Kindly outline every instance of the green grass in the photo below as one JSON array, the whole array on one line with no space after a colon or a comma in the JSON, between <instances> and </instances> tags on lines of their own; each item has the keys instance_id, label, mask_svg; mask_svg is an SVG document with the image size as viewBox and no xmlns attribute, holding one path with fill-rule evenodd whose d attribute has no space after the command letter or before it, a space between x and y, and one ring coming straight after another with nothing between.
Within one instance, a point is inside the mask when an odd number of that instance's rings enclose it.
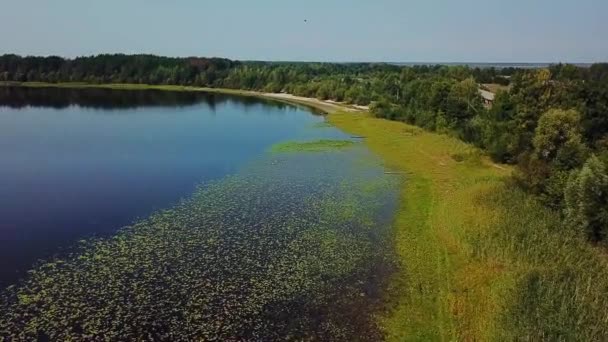
<instances>
[{"instance_id":1,"label":"green grass","mask_svg":"<svg viewBox=\"0 0 608 342\"><path fill-rule=\"evenodd\" d=\"M402 123L373 118L368 114L334 113L327 117L331 123L352 134L366 136L366 143L391 169L407 175L401 191L401 203L394 222L395 242L401 270L394 278L388 296L391 304L386 313L380 317L387 339L394 341L424 340L441 341L463 340L474 341L509 340L603 340L608 336L608 268L603 249L596 248L562 228L559 215L545 208L509 182L511 171L508 167L491 163L480 151L456 139L428 132Z\"/></svg>"},{"instance_id":2,"label":"green grass","mask_svg":"<svg viewBox=\"0 0 608 342\"><path fill-rule=\"evenodd\" d=\"M408 175L401 191L401 205L395 219L395 242L401 265L402 273L394 279L393 290L390 294L393 308L382 320L389 340L428 340L483 339L491 335L494 312L490 304L481 305L481 297L488 297L487 288L472 282L493 282L493 272L485 272L490 263L474 263L469 254L470 247L467 238L489 220L492 210L477 206L471 194L485 188L489 182L497 182L508 175L508 170L493 167L486 159L478 158L474 148L449 137L430 133L401 123L373 118L365 114L334 113L329 116L330 122L350 133L367 137L366 142L371 149L382 158L388 167ZM481 279L471 279L470 274L477 274Z\"/></svg>"},{"instance_id":3,"label":"green grass","mask_svg":"<svg viewBox=\"0 0 608 342\"><path fill-rule=\"evenodd\" d=\"M347 140L336 140L320 139L322 140L308 141L290 141L276 144L271 147L271 152L276 153L283 153L306 152L323 152L341 150L353 146L355 142Z\"/></svg>"},{"instance_id":4,"label":"green grass","mask_svg":"<svg viewBox=\"0 0 608 342\"><path fill-rule=\"evenodd\" d=\"M608 265L603 248L592 246L575 232L565 229L558 214L547 209L521 191L507 183L497 187L496 191L485 194L479 198L479 204L486 203L495 209L499 218L490 233L477 237L478 245L477 258L493 257L509 267L512 282L508 301L502 308L500 319L502 327L499 337L505 340L569 340L592 341L605 340L608 334L608 299L606 295L608 288Z\"/></svg>"}]
</instances>

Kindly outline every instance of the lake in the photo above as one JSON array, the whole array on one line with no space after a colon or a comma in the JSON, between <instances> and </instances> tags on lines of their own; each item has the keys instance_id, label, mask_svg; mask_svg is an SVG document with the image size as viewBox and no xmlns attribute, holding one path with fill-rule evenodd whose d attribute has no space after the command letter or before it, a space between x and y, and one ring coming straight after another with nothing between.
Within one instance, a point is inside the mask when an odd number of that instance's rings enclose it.
<instances>
[{"instance_id":1,"label":"lake","mask_svg":"<svg viewBox=\"0 0 608 342\"><path fill-rule=\"evenodd\" d=\"M365 336L372 340L380 336L370 315L380 304L387 277L393 271L390 226L396 199L394 176L386 175L379 161L356 139L326 124L324 117L305 108L257 99L202 93L84 89L56 89L0 88L0 287L4 288L0 309L8 313L0 322L19 337L46 339L84 338L233 339L331 338Z\"/></svg>"}]
</instances>

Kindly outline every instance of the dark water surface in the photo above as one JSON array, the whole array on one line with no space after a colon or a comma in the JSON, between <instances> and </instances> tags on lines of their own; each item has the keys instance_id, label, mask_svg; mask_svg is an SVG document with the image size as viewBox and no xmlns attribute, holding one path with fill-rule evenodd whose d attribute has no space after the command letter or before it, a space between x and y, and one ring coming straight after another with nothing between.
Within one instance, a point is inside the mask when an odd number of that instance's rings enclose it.
<instances>
[{"instance_id":1,"label":"dark water surface","mask_svg":"<svg viewBox=\"0 0 608 342\"><path fill-rule=\"evenodd\" d=\"M380 161L359 142L337 149L318 148L311 152L294 142L272 150L271 145L287 141L317 141L315 146L324 146L320 139L350 139L347 135L324 123L324 118L304 109L257 100L189 93L6 89L0 92L0 136L0 170L1 266L5 289L0 291L0 340L48 340L281 341L285 340L374 341L384 338L375 315L384 308L384 292L395 267L391 223L397 200L398 176L386 175ZM47 259L32 266L34 259Z\"/></svg>"},{"instance_id":2,"label":"dark water surface","mask_svg":"<svg viewBox=\"0 0 608 342\"><path fill-rule=\"evenodd\" d=\"M168 207L192 193L198 183L220 178L235 171L279 141L317 137L344 137L335 129L314 130L312 125L323 121L323 117L312 115L308 110L252 99L195 93L142 91L0 88L0 288L13 283L39 258L47 258L62 248L70 247L74 241L93 235L105 235L159 209Z\"/></svg>"}]
</instances>

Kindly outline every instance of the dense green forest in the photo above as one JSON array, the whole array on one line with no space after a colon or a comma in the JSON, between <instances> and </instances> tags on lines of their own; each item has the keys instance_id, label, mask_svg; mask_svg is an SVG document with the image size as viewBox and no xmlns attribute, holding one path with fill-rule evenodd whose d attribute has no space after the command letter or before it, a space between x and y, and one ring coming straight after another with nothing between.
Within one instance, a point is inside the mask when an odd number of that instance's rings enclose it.
<instances>
[{"instance_id":1,"label":"dense green forest","mask_svg":"<svg viewBox=\"0 0 608 342\"><path fill-rule=\"evenodd\" d=\"M104 55L66 59L58 57L22 57L14 55L0 56L0 82L68 82L170 84L280 92L371 106L372 113L379 117L411 123L433 131L451 134L485 149L495 161L517 164L516 180L519 185L542 200L545 205L564 214L566 224L576 228L594 242L602 242L608 234L608 64L595 64L588 68L560 64L544 69L518 69L470 68L462 66L400 66L377 63L353 63L349 64L272 62L240 62L216 58L172 58L147 55ZM498 91L493 106L484 106L479 90L482 85L489 83L502 85L504 90Z\"/></svg>"}]
</instances>

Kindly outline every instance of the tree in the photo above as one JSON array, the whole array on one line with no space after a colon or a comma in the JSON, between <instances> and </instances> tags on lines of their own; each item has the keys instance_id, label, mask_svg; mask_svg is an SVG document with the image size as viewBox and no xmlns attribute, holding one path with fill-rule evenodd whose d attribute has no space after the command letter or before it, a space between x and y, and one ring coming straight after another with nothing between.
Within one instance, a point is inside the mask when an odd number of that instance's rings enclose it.
<instances>
[{"instance_id":1,"label":"tree","mask_svg":"<svg viewBox=\"0 0 608 342\"><path fill-rule=\"evenodd\" d=\"M398 106L393 105L384 99L374 102L370 106L370 110L376 117L394 120L398 118Z\"/></svg>"},{"instance_id":2,"label":"tree","mask_svg":"<svg viewBox=\"0 0 608 342\"><path fill-rule=\"evenodd\" d=\"M559 163L560 168L565 169L579 166L583 157L585 148L582 142L580 119L580 114L574 110L567 110L553 109L548 111L540 117L533 141L534 151L535 157L550 163Z\"/></svg>"},{"instance_id":3,"label":"tree","mask_svg":"<svg viewBox=\"0 0 608 342\"><path fill-rule=\"evenodd\" d=\"M565 201L566 205L565 214L569 225L577 229L581 229L590 240L597 242L602 241L606 238L608 231L608 171L606 165L595 156L591 156L581 170L573 171L569 178L565 193Z\"/></svg>"},{"instance_id":4,"label":"tree","mask_svg":"<svg viewBox=\"0 0 608 342\"><path fill-rule=\"evenodd\" d=\"M473 78L469 78L456 83L451 88L447 100L447 106L446 115L457 127L461 127L470 119L479 113L483 107L481 97L480 97L478 85Z\"/></svg>"},{"instance_id":5,"label":"tree","mask_svg":"<svg viewBox=\"0 0 608 342\"><path fill-rule=\"evenodd\" d=\"M601 139L608 134L608 80L603 82L595 81L591 81L585 82L583 91L580 95L585 99L585 109L584 107L582 122L584 130L584 134L588 142L593 143L597 140Z\"/></svg>"},{"instance_id":6,"label":"tree","mask_svg":"<svg viewBox=\"0 0 608 342\"><path fill-rule=\"evenodd\" d=\"M580 115L574 110L551 109L540 117L533 140L533 149L532 154L524 154L525 157L520 158L519 176L524 185L535 194L539 195L541 200L547 205L554 208L562 207L564 189L567 183L570 171L581 166L586 154L586 147L582 142L580 123Z\"/></svg>"},{"instance_id":7,"label":"tree","mask_svg":"<svg viewBox=\"0 0 608 342\"><path fill-rule=\"evenodd\" d=\"M493 106L489 110L480 112L478 124L481 137L479 143L481 147L485 148L493 159L500 162L515 162L516 154L518 150L518 140L515 132L513 118L515 115L515 106L508 92L500 91L496 95Z\"/></svg>"}]
</instances>

